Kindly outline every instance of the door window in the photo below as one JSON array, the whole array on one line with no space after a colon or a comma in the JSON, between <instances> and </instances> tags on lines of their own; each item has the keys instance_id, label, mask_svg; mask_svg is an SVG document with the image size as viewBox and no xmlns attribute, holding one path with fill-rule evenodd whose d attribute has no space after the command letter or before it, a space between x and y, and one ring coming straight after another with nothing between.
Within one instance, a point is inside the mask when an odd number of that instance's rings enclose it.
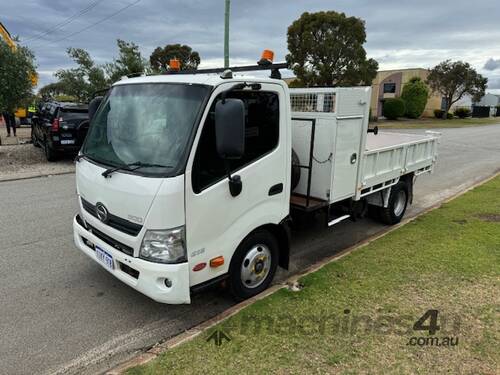
<instances>
[{"instance_id":1,"label":"door window","mask_svg":"<svg viewBox=\"0 0 500 375\"><path fill-rule=\"evenodd\" d=\"M277 147L279 138L279 99L277 93L261 91L233 91L226 96L230 98L237 98L243 101L245 108L245 151L242 159L229 161L231 173L255 161L270 152ZM198 193L207 187L225 178L227 174L225 167L224 160L219 157L216 147L215 130L215 105L219 97L213 102L204 124L193 164L192 183L194 192Z\"/></svg>"}]
</instances>

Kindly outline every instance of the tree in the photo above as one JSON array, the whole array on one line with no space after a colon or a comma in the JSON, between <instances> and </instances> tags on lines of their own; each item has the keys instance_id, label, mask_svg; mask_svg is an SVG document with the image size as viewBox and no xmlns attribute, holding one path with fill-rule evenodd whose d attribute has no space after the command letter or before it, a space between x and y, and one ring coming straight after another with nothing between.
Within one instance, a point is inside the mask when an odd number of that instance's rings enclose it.
<instances>
[{"instance_id":1,"label":"tree","mask_svg":"<svg viewBox=\"0 0 500 375\"><path fill-rule=\"evenodd\" d=\"M119 56L111 63L105 64L105 69L108 76L108 80L110 84L116 82L123 76L136 73L143 73L146 69L146 62L142 57L138 46L132 42L128 42L118 39L117 44L119 51Z\"/></svg>"},{"instance_id":2,"label":"tree","mask_svg":"<svg viewBox=\"0 0 500 375\"><path fill-rule=\"evenodd\" d=\"M371 85L378 68L378 64L375 60L366 58L366 52L363 46L366 40L365 24L363 20L355 17L348 17L343 13L338 13L334 11L311 13L306 12L289 26L287 38L289 53L286 60L292 67L300 83L306 86L334 86Z\"/></svg>"},{"instance_id":3,"label":"tree","mask_svg":"<svg viewBox=\"0 0 500 375\"><path fill-rule=\"evenodd\" d=\"M55 82L46 85L40 88L38 92L39 96L43 98L44 99L55 98L56 96L63 95L67 95L65 89L64 85L59 82Z\"/></svg>"},{"instance_id":4,"label":"tree","mask_svg":"<svg viewBox=\"0 0 500 375\"><path fill-rule=\"evenodd\" d=\"M4 41L0 39L0 111L5 111L14 112L16 108L26 105L32 96L32 84L31 77L35 74L35 63L33 54L27 47L19 46L14 50L10 48Z\"/></svg>"},{"instance_id":5,"label":"tree","mask_svg":"<svg viewBox=\"0 0 500 375\"><path fill-rule=\"evenodd\" d=\"M106 88L108 84L103 67L95 64L87 51L79 48L69 48L67 51L68 55L75 61L78 66L75 68L58 70L54 75L59 79L59 83L64 87L65 94L75 97L78 101L85 102L89 101L95 92Z\"/></svg>"},{"instance_id":6,"label":"tree","mask_svg":"<svg viewBox=\"0 0 500 375\"><path fill-rule=\"evenodd\" d=\"M422 114L426 106L429 94L429 90L426 84L418 77L413 77L404 85L401 96L405 103L406 109L406 116L410 118L419 118Z\"/></svg>"},{"instance_id":7,"label":"tree","mask_svg":"<svg viewBox=\"0 0 500 375\"><path fill-rule=\"evenodd\" d=\"M198 52L192 50L191 46L176 44L169 44L162 48L158 47L154 50L150 57L150 64L152 69L156 71L164 71L168 70L168 65L170 60L175 58L179 60L181 65L181 70L185 70L196 69L200 63L200 57Z\"/></svg>"},{"instance_id":8,"label":"tree","mask_svg":"<svg viewBox=\"0 0 500 375\"><path fill-rule=\"evenodd\" d=\"M460 61L453 62L447 60L442 62L430 70L427 81L432 90L439 93L444 97L446 106L444 113L448 113L452 105L458 101L466 94L470 95L473 101L479 101L485 93L487 82L487 78L478 73L468 63Z\"/></svg>"}]
</instances>

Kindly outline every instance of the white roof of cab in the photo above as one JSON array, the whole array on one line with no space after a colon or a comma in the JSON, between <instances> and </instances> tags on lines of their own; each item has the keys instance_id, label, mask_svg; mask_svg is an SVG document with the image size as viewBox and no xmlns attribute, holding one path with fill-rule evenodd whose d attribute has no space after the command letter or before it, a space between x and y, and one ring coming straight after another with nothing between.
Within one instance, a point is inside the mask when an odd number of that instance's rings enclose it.
<instances>
[{"instance_id":1,"label":"white roof of cab","mask_svg":"<svg viewBox=\"0 0 500 375\"><path fill-rule=\"evenodd\" d=\"M143 76L131 78L125 78L115 83L113 86L126 84L149 83L184 83L201 84L213 86L216 86L222 83L235 82L241 82L243 81L248 82L271 83L286 84L283 80L260 77L255 77L239 74L233 74L233 79L222 79L218 73L202 73L200 74L164 74L147 76Z\"/></svg>"}]
</instances>

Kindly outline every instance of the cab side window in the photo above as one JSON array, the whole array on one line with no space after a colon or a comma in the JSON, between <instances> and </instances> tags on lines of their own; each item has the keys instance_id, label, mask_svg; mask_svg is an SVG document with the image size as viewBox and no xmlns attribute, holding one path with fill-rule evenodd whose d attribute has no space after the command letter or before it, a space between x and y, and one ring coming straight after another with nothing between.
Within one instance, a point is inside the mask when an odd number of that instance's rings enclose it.
<instances>
[{"instance_id":1,"label":"cab side window","mask_svg":"<svg viewBox=\"0 0 500 375\"><path fill-rule=\"evenodd\" d=\"M235 91L228 94L228 98L237 98L243 100L245 107L245 149L244 156L238 160L230 160L230 168L233 172L255 161L270 152L277 147L279 138L279 98L277 93L262 91ZM215 98L204 124L193 164L192 183L194 192L198 193L207 187L225 178L227 174L223 160L219 156L216 149L215 130L215 104L220 98Z\"/></svg>"}]
</instances>

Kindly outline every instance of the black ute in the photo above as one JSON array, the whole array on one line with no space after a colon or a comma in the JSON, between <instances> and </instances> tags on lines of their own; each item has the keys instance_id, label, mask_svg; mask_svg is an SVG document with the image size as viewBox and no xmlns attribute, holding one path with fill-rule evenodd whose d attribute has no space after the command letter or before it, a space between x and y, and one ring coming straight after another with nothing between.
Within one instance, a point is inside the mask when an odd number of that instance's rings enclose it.
<instances>
[{"instance_id":1,"label":"black ute","mask_svg":"<svg viewBox=\"0 0 500 375\"><path fill-rule=\"evenodd\" d=\"M88 106L83 104L52 102L47 102L40 106L36 115L33 119L32 130L32 137L33 145L37 147L43 147L46 157L48 161L55 161L61 153L77 153L81 147L87 133L89 124L88 117Z\"/></svg>"}]
</instances>

